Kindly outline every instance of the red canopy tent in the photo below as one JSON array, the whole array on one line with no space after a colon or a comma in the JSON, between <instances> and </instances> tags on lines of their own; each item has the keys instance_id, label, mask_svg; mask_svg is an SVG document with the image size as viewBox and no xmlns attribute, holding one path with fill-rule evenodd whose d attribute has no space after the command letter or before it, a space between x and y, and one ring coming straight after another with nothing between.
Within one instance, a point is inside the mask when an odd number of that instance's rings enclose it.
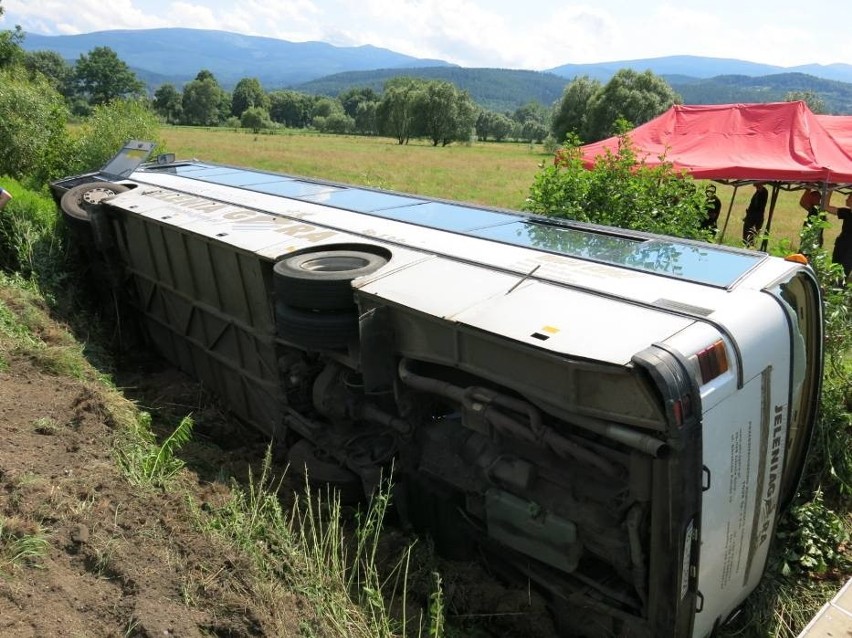
<instances>
[{"instance_id":1,"label":"red canopy tent","mask_svg":"<svg viewBox=\"0 0 852 638\"><path fill-rule=\"evenodd\" d=\"M844 149L802 101L758 104L697 105L675 105L663 114L628 133L639 159L651 165L660 163L661 158L698 179L712 179L721 181L814 182L829 184L843 184L852 182L852 148ZM619 137L613 137L580 147L585 164L591 166L597 156L607 151L617 152ZM846 130L852 137L852 124Z\"/></svg>"},{"instance_id":2,"label":"red canopy tent","mask_svg":"<svg viewBox=\"0 0 852 638\"><path fill-rule=\"evenodd\" d=\"M823 127L839 144L847 153L852 153L852 116L824 115L816 115L816 119Z\"/></svg>"},{"instance_id":3,"label":"red canopy tent","mask_svg":"<svg viewBox=\"0 0 852 638\"><path fill-rule=\"evenodd\" d=\"M778 190L783 186L790 190L819 186L825 195L827 187L848 186L852 181L852 117L842 117L838 120L819 119L803 101L755 104L695 105L675 105L658 117L627 133L638 159L649 165L658 165L664 161L698 179L709 179L735 185L752 182L768 182L773 188L766 230L770 229ZM616 136L580 147L584 165L592 167L597 157L607 152L617 153L620 138ZM840 142L825 128L825 122L845 142Z\"/></svg>"}]
</instances>

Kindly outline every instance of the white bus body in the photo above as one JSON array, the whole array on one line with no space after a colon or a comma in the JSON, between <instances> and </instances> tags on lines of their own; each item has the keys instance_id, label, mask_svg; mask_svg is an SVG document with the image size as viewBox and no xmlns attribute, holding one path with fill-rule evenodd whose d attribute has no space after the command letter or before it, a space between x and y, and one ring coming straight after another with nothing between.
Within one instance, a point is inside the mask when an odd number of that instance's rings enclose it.
<instances>
[{"instance_id":1,"label":"white bus body","mask_svg":"<svg viewBox=\"0 0 852 638\"><path fill-rule=\"evenodd\" d=\"M149 339L162 355L221 394L235 414L289 448L291 463L319 480L368 495L393 466L396 503L403 518L428 531L447 554L470 558L477 550L536 584L549 597L565 636L707 636L746 599L763 574L778 513L795 492L816 414L822 363L822 313L818 286L809 267L755 252L227 166L168 158L142 165L152 145L132 141L104 171L57 181L52 189L102 283L139 313Z\"/></svg>"}]
</instances>

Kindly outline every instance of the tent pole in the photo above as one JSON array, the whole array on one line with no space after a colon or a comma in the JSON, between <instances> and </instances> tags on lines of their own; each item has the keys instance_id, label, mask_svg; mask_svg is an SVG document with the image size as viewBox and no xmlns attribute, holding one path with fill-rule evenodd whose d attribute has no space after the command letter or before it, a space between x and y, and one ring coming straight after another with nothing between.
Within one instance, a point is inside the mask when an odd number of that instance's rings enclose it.
<instances>
[{"instance_id":1,"label":"tent pole","mask_svg":"<svg viewBox=\"0 0 852 638\"><path fill-rule=\"evenodd\" d=\"M724 238L736 196L739 186L738 184L734 184L734 188L733 193L731 197L722 230L716 241L717 243L721 244Z\"/></svg>"},{"instance_id":2,"label":"tent pole","mask_svg":"<svg viewBox=\"0 0 852 638\"><path fill-rule=\"evenodd\" d=\"M778 197L780 189L780 182L772 182L772 192L767 223L766 221L764 236L761 242L760 250L766 253L768 245L768 238L770 231L775 207Z\"/></svg>"}]
</instances>

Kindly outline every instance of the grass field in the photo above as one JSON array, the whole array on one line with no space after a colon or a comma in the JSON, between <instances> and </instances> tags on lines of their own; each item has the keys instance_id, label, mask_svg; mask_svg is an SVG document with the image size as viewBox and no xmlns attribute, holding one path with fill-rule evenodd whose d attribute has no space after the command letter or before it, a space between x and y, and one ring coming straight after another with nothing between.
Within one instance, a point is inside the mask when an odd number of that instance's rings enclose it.
<instances>
[{"instance_id":1,"label":"grass field","mask_svg":"<svg viewBox=\"0 0 852 638\"><path fill-rule=\"evenodd\" d=\"M207 161L241 166L453 200L520 210L541 163L550 161L550 156L538 145L511 143L480 143L435 147L422 142L399 145L391 138L308 134L300 132L257 135L235 129L163 127L160 134L169 151L181 158L195 157ZM797 205L801 191L781 191L773 217L770 248L785 239L796 248L805 212ZM732 205L733 187L719 185L717 192L723 204L720 230L731 207L723 242L738 246L742 225L741 220L754 188L748 186L738 189ZM825 234L825 244L829 251L840 228L836 218ZM840 197L835 195L834 204L840 203Z\"/></svg>"}]
</instances>

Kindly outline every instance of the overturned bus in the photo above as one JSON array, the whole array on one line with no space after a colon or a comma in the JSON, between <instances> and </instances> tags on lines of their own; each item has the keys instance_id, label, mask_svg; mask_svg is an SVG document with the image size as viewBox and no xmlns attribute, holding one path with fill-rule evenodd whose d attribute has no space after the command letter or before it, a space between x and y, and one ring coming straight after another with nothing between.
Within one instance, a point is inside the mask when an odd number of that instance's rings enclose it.
<instances>
[{"instance_id":1,"label":"overturned bus","mask_svg":"<svg viewBox=\"0 0 852 638\"><path fill-rule=\"evenodd\" d=\"M809 267L762 253L199 161L147 160L153 144L133 140L101 171L56 181L53 193L103 284L134 308L158 353L220 394L235 415L286 446L291 464L348 495L367 494L392 470L399 513L456 556L483 555L537 586L550 600L563 633L570 636L707 637L737 608L762 578L778 515L796 490L816 415L822 364L822 314L819 288Z\"/></svg>"}]
</instances>

